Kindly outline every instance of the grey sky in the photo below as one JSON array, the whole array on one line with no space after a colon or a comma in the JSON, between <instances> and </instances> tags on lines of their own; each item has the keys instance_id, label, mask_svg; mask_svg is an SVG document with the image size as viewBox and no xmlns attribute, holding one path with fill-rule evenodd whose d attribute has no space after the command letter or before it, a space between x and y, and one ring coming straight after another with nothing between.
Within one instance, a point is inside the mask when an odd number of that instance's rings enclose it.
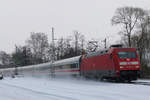
<instances>
[{"instance_id":1,"label":"grey sky","mask_svg":"<svg viewBox=\"0 0 150 100\"><path fill-rule=\"evenodd\" d=\"M49 39L51 39L50 36L50 29L51 27L55 27L55 32L56 32L55 36L58 38L63 36L63 37L67 36L71 34L73 30L77 30L82 33L89 39L94 38L98 39L102 39L109 36L109 40L112 44L112 40L114 43L118 38L119 40L119 36L117 36L117 31L118 31L117 27L111 25L110 21L115 12L116 8L126 6L140 7L147 10L150 9L150 0L96 0L1 0L0 3L0 51L3 50L9 53L13 51L14 50L14 46L15 44L20 45L24 45L25 40L30 37L30 32L44 32L49 35Z\"/></svg>"}]
</instances>

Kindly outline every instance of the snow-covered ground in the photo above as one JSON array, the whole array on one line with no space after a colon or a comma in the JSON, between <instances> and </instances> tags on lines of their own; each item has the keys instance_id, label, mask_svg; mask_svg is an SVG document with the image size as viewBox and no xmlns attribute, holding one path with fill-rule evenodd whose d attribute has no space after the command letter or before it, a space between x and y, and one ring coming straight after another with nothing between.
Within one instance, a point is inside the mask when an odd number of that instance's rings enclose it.
<instances>
[{"instance_id":1,"label":"snow-covered ground","mask_svg":"<svg viewBox=\"0 0 150 100\"><path fill-rule=\"evenodd\" d=\"M87 80L67 79L48 79L28 78L13 78L15 79L9 78L5 78L4 80L0 80L0 100L150 100L150 86L143 85L139 85L120 83L98 82L96 81ZM149 80L146 81L148 81L150 82Z\"/></svg>"}]
</instances>

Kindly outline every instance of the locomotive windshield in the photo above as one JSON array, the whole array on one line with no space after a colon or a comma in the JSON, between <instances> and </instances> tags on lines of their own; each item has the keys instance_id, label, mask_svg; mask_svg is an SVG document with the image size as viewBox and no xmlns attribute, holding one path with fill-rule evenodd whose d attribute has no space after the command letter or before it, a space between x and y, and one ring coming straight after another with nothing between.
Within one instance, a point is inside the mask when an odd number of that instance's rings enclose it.
<instances>
[{"instance_id":1,"label":"locomotive windshield","mask_svg":"<svg viewBox=\"0 0 150 100\"><path fill-rule=\"evenodd\" d=\"M137 56L136 57L136 52L134 51L120 51L122 52L118 52L119 59L120 58L136 58Z\"/></svg>"}]
</instances>

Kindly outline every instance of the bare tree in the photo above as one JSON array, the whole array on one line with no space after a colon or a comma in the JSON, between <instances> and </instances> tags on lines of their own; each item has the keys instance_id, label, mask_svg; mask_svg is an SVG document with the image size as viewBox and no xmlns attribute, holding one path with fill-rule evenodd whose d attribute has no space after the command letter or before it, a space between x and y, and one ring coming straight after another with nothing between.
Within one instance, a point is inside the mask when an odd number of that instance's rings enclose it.
<instances>
[{"instance_id":1,"label":"bare tree","mask_svg":"<svg viewBox=\"0 0 150 100\"><path fill-rule=\"evenodd\" d=\"M17 66L21 66L32 65L33 64L32 61L32 54L30 50L31 49L26 46L14 46L16 47L15 52L12 53L12 60L14 65Z\"/></svg>"},{"instance_id":2,"label":"bare tree","mask_svg":"<svg viewBox=\"0 0 150 100\"><path fill-rule=\"evenodd\" d=\"M77 55L75 56L80 55L85 51L84 49L85 39L84 35L77 31L74 31L74 36L73 34L74 42L73 40L76 54Z\"/></svg>"},{"instance_id":3,"label":"bare tree","mask_svg":"<svg viewBox=\"0 0 150 100\"><path fill-rule=\"evenodd\" d=\"M140 59L141 61L143 57L144 60L144 57L147 51L149 51L150 43L150 17L148 14L144 16L143 19L142 19L139 21L136 33L139 33L134 35L133 35L131 39L132 43L132 47L133 46L138 49L140 57Z\"/></svg>"},{"instance_id":4,"label":"bare tree","mask_svg":"<svg viewBox=\"0 0 150 100\"><path fill-rule=\"evenodd\" d=\"M62 59L69 58L75 56L76 56L76 52L75 51L74 46L71 42L73 41L71 37L66 37L68 38L60 38L57 43L56 46L56 51L57 59Z\"/></svg>"},{"instance_id":5,"label":"bare tree","mask_svg":"<svg viewBox=\"0 0 150 100\"><path fill-rule=\"evenodd\" d=\"M138 21L142 19L145 14L145 11L143 9L139 8L128 7L124 7L122 8L118 8L115 13L116 14L112 17L112 21L111 21L113 25L117 25L119 24L123 26L122 33L126 36L128 37L128 46L131 47L131 36L133 32L133 29L134 31L136 24L137 26Z\"/></svg>"},{"instance_id":6,"label":"bare tree","mask_svg":"<svg viewBox=\"0 0 150 100\"><path fill-rule=\"evenodd\" d=\"M62 59L68 58L80 55L84 53L85 53L84 44L85 46L85 40L84 35L83 35L77 31L74 31L74 32L73 36L70 36L66 38L61 38L56 40L58 41L55 43L55 50L56 58L57 60Z\"/></svg>"},{"instance_id":7,"label":"bare tree","mask_svg":"<svg viewBox=\"0 0 150 100\"><path fill-rule=\"evenodd\" d=\"M34 61L35 64L45 62L44 60L46 57L46 52L47 54L49 44L48 43L48 38L46 34L44 33L38 33L32 32L30 38L26 41L27 45L31 50L31 51L33 54L35 60Z\"/></svg>"},{"instance_id":8,"label":"bare tree","mask_svg":"<svg viewBox=\"0 0 150 100\"><path fill-rule=\"evenodd\" d=\"M65 50L64 52L65 46L65 40L63 38L59 38L61 39L58 39L56 46L56 50L55 48L56 52L57 60L61 59L64 54Z\"/></svg>"},{"instance_id":9,"label":"bare tree","mask_svg":"<svg viewBox=\"0 0 150 100\"><path fill-rule=\"evenodd\" d=\"M0 51L0 59L1 65L8 67L12 62L11 56L5 52L4 51Z\"/></svg>"}]
</instances>

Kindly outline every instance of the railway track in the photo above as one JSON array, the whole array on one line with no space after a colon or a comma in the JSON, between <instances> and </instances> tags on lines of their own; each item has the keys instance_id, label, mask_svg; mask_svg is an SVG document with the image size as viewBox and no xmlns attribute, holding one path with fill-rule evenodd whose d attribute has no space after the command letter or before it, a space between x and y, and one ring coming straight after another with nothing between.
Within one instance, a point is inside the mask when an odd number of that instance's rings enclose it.
<instances>
[{"instance_id":1,"label":"railway track","mask_svg":"<svg viewBox=\"0 0 150 100\"><path fill-rule=\"evenodd\" d=\"M140 82L119 82L120 85L120 83L123 84L127 84L140 85L145 85L150 86L150 82L144 82L140 81L142 82L138 81ZM106 80L102 82L116 83L115 81L108 81Z\"/></svg>"},{"instance_id":2,"label":"railway track","mask_svg":"<svg viewBox=\"0 0 150 100\"><path fill-rule=\"evenodd\" d=\"M150 86L150 82L130 82L129 84L141 85L145 85Z\"/></svg>"}]
</instances>

